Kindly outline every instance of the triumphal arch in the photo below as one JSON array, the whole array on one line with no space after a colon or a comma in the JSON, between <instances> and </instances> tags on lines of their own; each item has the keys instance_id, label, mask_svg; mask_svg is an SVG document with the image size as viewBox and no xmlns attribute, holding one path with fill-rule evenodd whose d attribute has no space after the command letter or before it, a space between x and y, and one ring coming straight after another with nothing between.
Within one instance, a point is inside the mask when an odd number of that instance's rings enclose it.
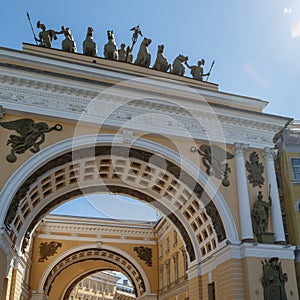
<instances>
[{"instance_id":1,"label":"triumphal arch","mask_svg":"<svg viewBox=\"0 0 300 300\"><path fill-rule=\"evenodd\" d=\"M129 63L61 51L49 48L24 44L22 51L0 48L1 65L0 86L1 115L0 124L1 161L0 224L0 296L2 300L15 299L49 300L68 299L71 289L82 277L103 269L120 271L127 275L134 287L137 299L263 299L269 292L268 273L276 277L278 290L284 290L288 299L298 299L294 262L294 247L286 243L282 212L278 193L274 163L273 137L291 121L287 118L263 113L267 101L221 92L218 85ZM157 225L106 221L73 220L47 217L53 209L74 198L95 193L127 195L157 209L163 217Z\"/></svg>"}]
</instances>

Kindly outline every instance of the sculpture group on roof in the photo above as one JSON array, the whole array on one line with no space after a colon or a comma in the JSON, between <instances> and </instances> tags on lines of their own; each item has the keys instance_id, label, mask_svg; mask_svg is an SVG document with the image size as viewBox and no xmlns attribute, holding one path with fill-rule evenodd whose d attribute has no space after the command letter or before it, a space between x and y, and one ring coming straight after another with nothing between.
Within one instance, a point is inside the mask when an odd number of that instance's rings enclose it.
<instances>
[{"instance_id":1,"label":"sculpture group on roof","mask_svg":"<svg viewBox=\"0 0 300 300\"><path fill-rule=\"evenodd\" d=\"M143 37L137 56L133 64L148 68L150 67L151 61L151 55L148 48L152 41L148 38L144 37L139 26L136 26L130 29L133 33L132 38L132 46L127 46L123 43L121 44L121 48L118 49L114 36L113 30L107 30L107 42L104 46L104 58L107 59L129 63L133 63L133 56L132 52L139 36ZM194 79L202 81L205 76L208 80L214 61L211 66L209 72L205 73L203 67L205 63L204 59L198 61L197 65L190 66L188 63L188 57L181 54L177 56L171 66L164 54L164 44L158 46L156 59L151 69L153 69L164 72L169 72L177 75L184 76L185 72L185 67L189 68L191 74ZM27 14L34 36L36 43L40 46L50 48L52 47L52 41L57 39L57 35L64 34L65 38L62 42L62 46L61 48L63 51L77 53L77 48L69 27L61 26L61 31L57 31L50 29L47 30L45 25L39 21L37 23L37 28L41 29L37 38L32 27L29 15ZM86 37L83 43L83 54L89 56L96 57L98 52L97 46L93 38L94 31L92 27L88 27Z\"/></svg>"}]
</instances>

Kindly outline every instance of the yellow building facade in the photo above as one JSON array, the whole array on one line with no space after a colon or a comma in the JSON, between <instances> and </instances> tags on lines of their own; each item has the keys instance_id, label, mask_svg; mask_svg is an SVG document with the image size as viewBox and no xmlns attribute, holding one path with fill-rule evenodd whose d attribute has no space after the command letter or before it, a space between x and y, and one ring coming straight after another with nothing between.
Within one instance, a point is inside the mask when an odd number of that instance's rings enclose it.
<instances>
[{"instance_id":1,"label":"yellow building facade","mask_svg":"<svg viewBox=\"0 0 300 300\"><path fill-rule=\"evenodd\" d=\"M0 47L1 67L0 93L2 112L0 123L0 161L2 168L0 200L0 294L3 300L48 300L66 299L68 290L81 276L102 270L112 270L124 273L130 278L137 299L264 299L263 266L273 258L279 260L286 279L283 284L289 300L298 299L294 260L294 245L287 247L274 166L274 135L284 128L291 120L285 117L269 115L262 112L268 102L257 99L221 92L216 84L199 81L134 65L24 44L23 52ZM68 201L89 194L115 194L126 195L150 205L164 216L157 225L107 223L104 227L97 223L70 220L70 227L47 222L47 217L53 209ZM269 234L268 240L254 234L252 211L260 192L273 198L266 230Z\"/></svg>"},{"instance_id":2,"label":"yellow building facade","mask_svg":"<svg viewBox=\"0 0 300 300\"><path fill-rule=\"evenodd\" d=\"M299 292L300 278L300 256L299 252L300 242L300 218L299 214L300 210L300 174L299 176L300 168L300 148L299 144L300 136L300 126L299 122L294 122L288 126L278 135L276 140L278 149L278 162L281 192L284 204L286 216L286 223L289 241L290 244L296 246L295 253L295 260L298 288Z\"/></svg>"}]
</instances>

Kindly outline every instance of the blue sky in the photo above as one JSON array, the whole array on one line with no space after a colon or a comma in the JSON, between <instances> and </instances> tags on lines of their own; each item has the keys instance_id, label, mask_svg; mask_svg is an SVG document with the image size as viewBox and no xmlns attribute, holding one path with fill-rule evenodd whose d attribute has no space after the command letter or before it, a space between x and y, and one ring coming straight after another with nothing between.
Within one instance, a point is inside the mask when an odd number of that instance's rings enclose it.
<instances>
[{"instance_id":1,"label":"blue sky","mask_svg":"<svg viewBox=\"0 0 300 300\"><path fill-rule=\"evenodd\" d=\"M210 81L219 84L220 91L262 99L270 102L265 111L267 113L300 119L300 0L228 0L204 1L194 0L180 1L176 0L170 1L162 0L142 1L138 0L124 1L119 0L111 1L88 0L88 2L76 0L65 0L39 1L35 0L23 1L11 0L2 2L0 14L0 46L16 49L22 49L22 42L35 44L26 15L27 10L30 14L35 33L40 31L35 27L38 19L50 29L60 30L60 26L70 27L77 45L78 52L82 52L82 45L88 26L94 27L94 38L98 48L98 56L103 56L103 46L107 42L106 31L113 28L118 47L122 43L131 44L132 32L128 29L139 24L145 37L153 39L149 49L152 55L151 67L156 57L157 45L165 44L165 55L171 63L179 53L189 56L189 64L194 65L202 58L206 60L205 71L207 71L212 61L216 61L210 77ZM62 36L58 36L58 40L53 43L54 48L61 48ZM138 49L141 37L135 47L134 55ZM188 69L185 74L190 76Z\"/></svg>"},{"instance_id":2,"label":"blue sky","mask_svg":"<svg viewBox=\"0 0 300 300\"><path fill-rule=\"evenodd\" d=\"M199 59L205 58L206 62L206 71L214 58L216 62L209 81L219 84L221 91L254 97L271 102L265 112L300 119L300 106L299 102L300 87L299 83L300 73L300 0L235 0L201 1L197 0L175 1L158 0L150 1L107 1L91 0L87 2L77 0L49 1L21 1L11 0L2 2L0 25L1 30L0 41L1 46L17 49L21 49L23 42L34 43L31 30L26 17L26 10L30 13L35 32L40 31L35 27L38 20L46 24L47 28L60 30L61 25L71 28L79 51L81 51L88 25L94 28L94 38L98 46L99 56L103 56L103 47L107 40L106 31L113 28L118 46L123 42L127 44L131 43L131 35L130 28L139 24L145 36L153 39L149 49L152 55L152 65L155 59L158 44L165 44L165 54L170 62L180 53L189 56L189 65L195 65ZM59 36L53 47L60 48L62 36ZM135 47L137 51L141 38Z\"/></svg>"}]
</instances>

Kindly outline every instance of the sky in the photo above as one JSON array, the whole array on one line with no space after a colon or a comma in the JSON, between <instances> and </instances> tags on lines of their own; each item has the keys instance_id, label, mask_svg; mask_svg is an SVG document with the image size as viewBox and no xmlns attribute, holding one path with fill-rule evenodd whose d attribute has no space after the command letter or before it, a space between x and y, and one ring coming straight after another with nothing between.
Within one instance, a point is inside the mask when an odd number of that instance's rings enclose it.
<instances>
[{"instance_id":1,"label":"sky","mask_svg":"<svg viewBox=\"0 0 300 300\"><path fill-rule=\"evenodd\" d=\"M153 39L148 51L152 54L151 67L154 63L158 45L165 44L164 54L171 63L178 54L188 55L190 65L196 65L198 60L205 59L205 72L209 70L211 63L216 60L209 81L218 84L220 91L257 98L269 102L265 112L271 114L279 115L300 120L300 0L216 0L208 1L194 0L178 1L155 0L149 1L133 0L129 1L119 0L110 1L90 0L88 2L76 0L60 0L42 1L32 0L22 1L12 0L8 1L2 0L0 15L0 46L15 49L22 49L22 42L34 44L33 34L26 15L29 11L35 35L40 31L36 26L37 21L44 23L48 29L60 30L61 26L70 27L77 45L78 52L82 53L82 44L89 26L94 27L94 39L98 48L98 56L103 57L103 48L107 40L106 31L113 29L117 46L122 44L131 45L132 32L128 29L139 24L144 36ZM54 48L60 49L63 37L61 34L53 44ZM132 54L136 55L141 39L140 37ZM190 76L188 69L185 75Z\"/></svg>"}]
</instances>

